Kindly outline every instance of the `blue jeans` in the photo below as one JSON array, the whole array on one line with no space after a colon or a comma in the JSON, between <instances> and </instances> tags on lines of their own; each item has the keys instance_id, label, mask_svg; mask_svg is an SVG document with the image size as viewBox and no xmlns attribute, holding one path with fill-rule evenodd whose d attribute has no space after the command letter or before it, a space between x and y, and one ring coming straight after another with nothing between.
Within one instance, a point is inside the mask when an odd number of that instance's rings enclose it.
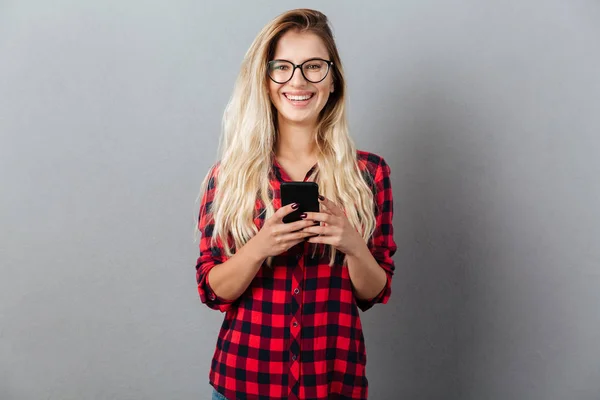
<instances>
[{"instance_id":1,"label":"blue jeans","mask_svg":"<svg viewBox=\"0 0 600 400\"><path fill-rule=\"evenodd\" d=\"M213 390L211 400L227 400L223 395L218 392L213 388Z\"/></svg>"}]
</instances>

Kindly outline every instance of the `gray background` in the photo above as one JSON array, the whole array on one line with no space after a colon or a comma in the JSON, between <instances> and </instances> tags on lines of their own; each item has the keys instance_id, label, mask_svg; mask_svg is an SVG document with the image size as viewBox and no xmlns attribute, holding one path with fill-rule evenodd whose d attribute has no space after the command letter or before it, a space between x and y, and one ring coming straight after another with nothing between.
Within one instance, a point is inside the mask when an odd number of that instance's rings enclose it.
<instances>
[{"instance_id":1,"label":"gray background","mask_svg":"<svg viewBox=\"0 0 600 400\"><path fill-rule=\"evenodd\" d=\"M367 342L371 399L600 399L600 161L600 5L598 1L558 0L322 2L95 1L1 1L0 7L0 399L209 399L208 371L222 315L201 305L194 285L197 244L193 240L195 202L202 177L215 159L221 118L243 55L260 28L280 12L300 5L318 8L330 16L347 73L351 129L359 148L383 155L391 166L395 197L396 273L390 302L362 314Z\"/></svg>"}]
</instances>

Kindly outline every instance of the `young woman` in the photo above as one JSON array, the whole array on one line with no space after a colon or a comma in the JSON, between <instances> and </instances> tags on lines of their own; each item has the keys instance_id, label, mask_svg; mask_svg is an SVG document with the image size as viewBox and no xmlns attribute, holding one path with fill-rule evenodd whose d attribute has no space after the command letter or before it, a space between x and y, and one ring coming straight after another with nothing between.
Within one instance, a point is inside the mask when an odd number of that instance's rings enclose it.
<instances>
[{"instance_id":1,"label":"young woman","mask_svg":"<svg viewBox=\"0 0 600 400\"><path fill-rule=\"evenodd\" d=\"M315 10L300 9L284 13L263 28L247 52L231 99L224 116L222 147L219 161L210 169L203 183L198 223L200 256L197 261L197 283L201 301L210 307L226 313L218 338L209 376L214 399L324 399L367 399L366 352L358 309L365 311L377 303L386 303L390 296L396 246L393 238L390 169L382 157L356 149L349 136L345 111L345 83L341 61L326 16ZM300 222L283 223L282 218L295 209L295 205L281 206L280 184L287 181L315 181L319 186L321 211L304 213Z\"/></svg>"}]
</instances>

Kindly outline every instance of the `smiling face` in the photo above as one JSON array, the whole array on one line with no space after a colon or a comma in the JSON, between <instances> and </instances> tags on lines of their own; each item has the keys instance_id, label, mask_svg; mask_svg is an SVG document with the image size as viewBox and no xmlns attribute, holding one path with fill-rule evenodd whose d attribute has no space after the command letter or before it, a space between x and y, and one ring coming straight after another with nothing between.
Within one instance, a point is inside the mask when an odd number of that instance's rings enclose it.
<instances>
[{"instance_id":1,"label":"smiling face","mask_svg":"<svg viewBox=\"0 0 600 400\"><path fill-rule=\"evenodd\" d=\"M332 73L331 69L324 80L317 83L313 83L306 80L298 67L295 71L291 80L283 84L278 84L267 77L270 98L278 113L278 124L291 124L312 127L316 126L319 114L326 104L330 94L334 90ZM290 30L281 36L275 49L273 60L286 60L298 65L308 60L316 58L331 60L325 45L320 37L313 33ZM307 65L309 69L314 67Z\"/></svg>"}]
</instances>

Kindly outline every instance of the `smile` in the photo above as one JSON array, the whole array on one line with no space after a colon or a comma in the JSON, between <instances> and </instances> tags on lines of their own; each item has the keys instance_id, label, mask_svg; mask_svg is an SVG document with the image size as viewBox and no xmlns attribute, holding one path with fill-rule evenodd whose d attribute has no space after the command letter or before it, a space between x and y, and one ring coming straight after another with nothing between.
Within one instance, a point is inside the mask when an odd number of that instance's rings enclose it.
<instances>
[{"instance_id":1,"label":"smile","mask_svg":"<svg viewBox=\"0 0 600 400\"><path fill-rule=\"evenodd\" d=\"M284 95L288 100L296 102L306 101L310 99L315 95L314 93L303 95L295 95L284 93Z\"/></svg>"}]
</instances>

